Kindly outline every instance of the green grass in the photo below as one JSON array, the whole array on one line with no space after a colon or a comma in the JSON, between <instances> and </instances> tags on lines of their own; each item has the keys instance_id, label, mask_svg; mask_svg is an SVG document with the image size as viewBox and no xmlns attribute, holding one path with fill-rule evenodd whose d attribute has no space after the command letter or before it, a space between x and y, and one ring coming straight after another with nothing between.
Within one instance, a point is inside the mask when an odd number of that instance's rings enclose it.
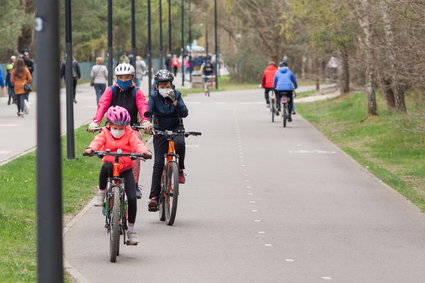
<instances>
[{"instance_id":1,"label":"green grass","mask_svg":"<svg viewBox=\"0 0 425 283\"><path fill-rule=\"evenodd\" d=\"M296 94L297 98L300 98L309 96L317 92L315 91L317 90L312 90L310 91L306 91L298 93L298 91Z\"/></svg>"},{"instance_id":2,"label":"green grass","mask_svg":"<svg viewBox=\"0 0 425 283\"><path fill-rule=\"evenodd\" d=\"M297 109L301 115L311 122L335 143L376 176L399 192L418 206L421 210L425 212L425 116L423 112L425 101L420 99L418 95L411 93L407 95L409 114L391 114L386 110L386 106L381 96L378 94L378 103L379 115L375 117L367 116L367 98L365 93L356 92L334 99L325 101L297 104Z\"/></svg>"},{"instance_id":3,"label":"green grass","mask_svg":"<svg viewBox=\"0 0 425 283\"><path fill-rule=\"evenodd\" d=\"M0 182L2 186L2 196L0 200L0 282L36 282L36 231L35 222L36 192L35 170L36 154L33 152L14 160L0 167ZM92 139L94 135L87 133L84 126L75 132L76 150L76 161L69 161L64 159L62 164L63 172L63 210L65 214L70 215L80 210L93 195L97 182L101 159L81 157L81 153ZM62 156L66 158L66 150L65 138L62 137Z\"/></svg>"}]
</instances>

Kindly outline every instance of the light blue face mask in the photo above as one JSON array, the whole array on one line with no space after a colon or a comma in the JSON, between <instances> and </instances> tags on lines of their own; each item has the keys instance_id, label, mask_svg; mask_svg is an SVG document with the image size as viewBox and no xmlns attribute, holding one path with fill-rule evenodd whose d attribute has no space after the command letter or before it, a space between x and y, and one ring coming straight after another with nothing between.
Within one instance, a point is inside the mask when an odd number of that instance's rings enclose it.
<instances>
[{"instance_id":1,"label":"light blue face mask","mask_svg":"<svg viewBox=\"0 0 425 283\"><path fill-rule=\"evenodd\" d=\"M123 81L121 80L117 80L117 83L119 87L125 90L129 88L132 84L132 80Z\"/></svg>"}]
</instances>

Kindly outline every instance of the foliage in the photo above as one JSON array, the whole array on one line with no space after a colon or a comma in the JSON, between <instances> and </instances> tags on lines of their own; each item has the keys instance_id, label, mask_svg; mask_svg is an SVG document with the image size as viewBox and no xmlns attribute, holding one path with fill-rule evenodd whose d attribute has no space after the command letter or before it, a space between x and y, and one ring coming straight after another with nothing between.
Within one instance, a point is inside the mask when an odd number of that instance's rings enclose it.
<instances>
[{"instance_id":1,"label":"foliage","mask_svg":"<svg viewBox=\"0 0 425 283\"><path fill-rule=\"evenodd\" d=\"M11 55L5 53L10 52L16 49L17 40L20 35L21 28L24 22L24 16L22 12L19 8L20 0L0 0L0 7L2 7L2 11L0 14L0 32L2 39L0 45L0 57L4 63Z\"/></svg>"}]
</instances>

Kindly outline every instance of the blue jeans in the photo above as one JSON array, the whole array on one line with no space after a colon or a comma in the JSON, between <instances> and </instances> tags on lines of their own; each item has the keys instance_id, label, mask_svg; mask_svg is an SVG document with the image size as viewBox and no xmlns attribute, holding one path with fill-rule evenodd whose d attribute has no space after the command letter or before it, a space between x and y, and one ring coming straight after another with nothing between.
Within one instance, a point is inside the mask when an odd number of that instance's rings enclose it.
<instances>
[{"instance_id":1,"label":"blue jeans","mask_svg":"<svg viewBox=\"0 0 425 283\"><path fill-rule=\"evenodd\" d=\"M99 102L100 98L104 92L106 88L106 84L96 84L95 82L94 87L96 94L96 104L100 103Z\"/></svg>"}]
</instances>

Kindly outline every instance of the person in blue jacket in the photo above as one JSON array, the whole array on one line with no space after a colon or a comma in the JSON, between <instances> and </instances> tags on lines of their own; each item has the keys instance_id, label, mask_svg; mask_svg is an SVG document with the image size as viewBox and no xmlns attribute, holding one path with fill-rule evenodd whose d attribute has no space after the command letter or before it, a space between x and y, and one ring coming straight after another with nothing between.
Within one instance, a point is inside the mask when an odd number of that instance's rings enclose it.
<instances>
[{"instance_id":1,"label":"person in blue jacket","mask_svg":"<svg viewBox=\"0 0 425 283\"><path fill-rule=\"evenodd\" d=\"M168 130L175 131L184 130L183 119L188 116L188 110L183 100L180 92L176 90L173 84L174 77L172 73L166 69L162 69L157 72L154 77L154 82L153 91L148 101L149 110L153 115L152 121L154 130L158 130L163 131ZM164 165L164 155L168 150L168 142L165 136L159 135L153 135L154 155L154 162L151 189L148 206L148 210L153 212L158 210L158 202L160 191L161 176ZM185 156L185 141L183 136L179 136L175 137L175 151L179 156L179 183L185 184L185 175L183 171L185 168L184 162ZM144 130L148 132L152 129L152 126Z\"/></svg>"},{"instance_id":2,"label":"person in blue jacket","mask_svg":"<svg viewBox=\"0 0 425 283\"><path fill-rule=\"evenodd\" d=\"M0 64L0 86L2 90L4 89L5 85L3 74L2 69Z\"/></svg>"},{"instance_id":3,"label":"person in blue jacket","mask_svg":"<svg viewBox=\"0 0 425 283\"><path fill-rule=\"evenodd\" d=\"M293 94L294 90L298 87L296 78L292 71L288 69L288 65L286 61L279 62L279 68L275 75L273 85L276 95L276 105L277 103L276 115L279 115L281 104L280 102L283 95L289 98L289 109L292 110L292 114L296 114L293 107ZM289 113L288 122L292 122L291 112Z\"/></svg>"}]
</instances>

